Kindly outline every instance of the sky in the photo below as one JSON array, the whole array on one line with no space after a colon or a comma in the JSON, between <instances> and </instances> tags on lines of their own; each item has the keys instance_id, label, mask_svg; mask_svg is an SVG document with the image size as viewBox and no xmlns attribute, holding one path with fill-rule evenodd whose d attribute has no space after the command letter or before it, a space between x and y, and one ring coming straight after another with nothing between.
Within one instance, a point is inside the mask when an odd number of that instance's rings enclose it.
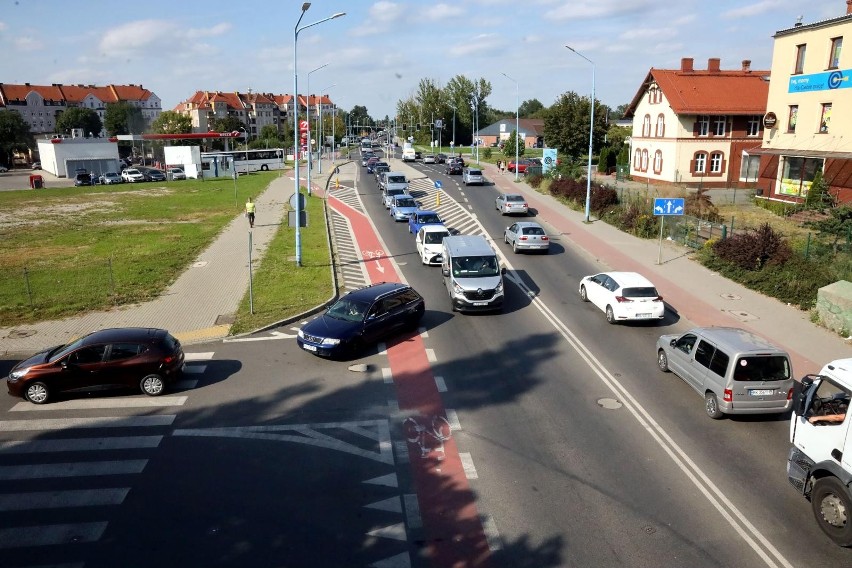
<instances>
[{"instance_id":1,"label":"sky","mask_svg":"<svg viewBox=\"0 0 852 568\"><path fill-rule=\"evenodd\" d=\"M347 110L362 104L376 120L395 115L397 102L415 94L421 79L431 79L440 87L457 75L490 81L493 91L487 102L493 108L514 112L517 100L537 99L547 107L571 90L587 97L594 86L596 99L612 107L631 102L650 68L679 69L681 57L693 57L696 69L706 69L708 58L719 57L723 69L739 69L744 58L752 61L752 70L770 69L774 32L792 27L800 16L805 24L846 14L846 0L715 0L451 0L315 0L302 19L300 28L343 11L347 15L301 29L298 36L296 60L300 93L327 93L335 104ZM113 0L0 0L0 82L22 84L142 84L161 98L163 110L170 110L199 90L292 93L294 89L294 33L303 2L299 0L225 2L220 0L148 0L138 3L120 3ZM589 61L565 48L568 44Z\"/></svg>"}]
</instances>

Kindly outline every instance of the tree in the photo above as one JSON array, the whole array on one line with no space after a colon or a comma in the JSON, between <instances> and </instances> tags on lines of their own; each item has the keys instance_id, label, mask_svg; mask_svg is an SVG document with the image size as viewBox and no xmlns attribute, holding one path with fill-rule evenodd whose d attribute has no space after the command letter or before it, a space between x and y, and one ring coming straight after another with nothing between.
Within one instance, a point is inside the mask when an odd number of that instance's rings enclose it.
<instances>
[{"instance_id":1,"label":"tree","mask_svg":"<svg viewBox=\"0 0 852 568\"><path fill-rule=\"evenodd\" d=\"M80 107L71 107L60 113L57 118L56 123L57 130L70 135L72 129L82 129L86 137L90 134L98 135L103 128L100 118L94 110Z\"/></svg>"},{"instance_id":2,"label":"tree","mask_svg":"<svg viewBox=\"0 0 852 568\"><path fill-rule=\"evenodd\" d=\"M631 135L631 129L627 127L622 127L611 122L607 131L607 136L606 134L607 141L611 148L616 149L616 151L620 151L621 147L625 142L626 138Z\"/></svg>"},{"instance_id":3,"label":"tree","mask_svg":"<svg viewBox=\"0 0 852 568\"><path fill-rule=\"evenodd\" d=\"M615 109L609 108L609 121L614 122L623 118L629 105L630 104L620 104Z\"/></svg>"},{"instance_id":4,"label":"tree","mask_svg":"<svg viewBox=\"0 0 852 568\"><path fill-rule=\"evenodd\" d=\"M829 187L824 178L821 171L817 171L805 198L805 206L809 209L823 209L831 207L834 205L832 196L828 192Z\"/></svg>"},{"instance_id":5,"label":"tree","mask_svg":"<svg viewBox=\"0 0 852 568\"><path fill-rule=\"evenodd\" d=\"M190 116L172 111L163 111L152 124L152 129L154 133L169 134L183 134L192 132L192 121Z\"/></svg>"},{"instance_id":6,"label":"tree","mask_svg":"<svg viewBox=\"0 0 852 568\"><path fill-rule=\"evenodd\" d=\"M211 128L216 132L241 132L241 130L245 128L244 122L233 116L227 116L227 117L215 119L211 122Z\"/></svg>"},{"instance_id":7,"label":"tree","mask_svg":"<svg viewBox=\"0 0 852 568\"><path fill-rule=\"evenodd\" d=\"M502 150L504 155L514 160L516 153L516 144L517 146L517 153L518 157L523 156L525 151L525 143L518 135L517 130L513 130L506 140Z\"/></svg>"},{"instance_id":8,"label":"tree","mask_svg":"<svg viewBox=\"0 0 852 568\"><path fill-rule=\"evenodd\" d=\"M125 101L107 104L105 112L104 122L104 126L110 136L132 134L140 134L144 132L145 124L141 109Z\"/></svg>"},{"instance_id":9,"label":"tree","mask_svg":"<svg viewBox=\"0 0 852 568\"><path fill-rule=\"evenodd\" d=\"M589 115L591 109L588 98L583 97L572 91L560 96L556 103L548 109L544 119L544 136L548 145L571 157L577 157L588 154L589 138ZM599 111L601 106L596 99L595 120L593 138L593 153L595 147L600 147L604 139L606 131L606 117Z\"/></svg>"},{"instance_id":10,"label":"tree","mask_svg":"<svg viewBox=\"0 0 852 568\"><path fill-rule=\"evenodd\" d=\"M608 162L610 155L610 151L608 147L603 147L600 152L597 167L597 171L600 173L607 173Z\"/></svg>"},{"instance_id":11,"label":"tree","mask_svg":"<svg viewBox=\"0 0 852 568\"><path fill-rule=\"evenodd\" d=\"M539 113L545 109L544 105L536 98L522 102L518 110L519 117L524 118L534 118Z\"/></svg>"},{"instance_id":12,"label":"tree","mask_svg":"<svg viewBox=\"0 0 852 568\"><path fill-rule=\"evenodd\" d=\"M839 248L839 244L842 239L848 239L852 238L852 207L847 206L837 207L828 210L830 217L822 220L808 222L807 225L817 230L821 236L826 237L832 240L833 251L836 256Z\"/></svg>"},{"instance_id":13,"label":"tree","mask_svg":"<svg viewBox=\"0 0 852 568\"><path fill-rule=\"evenodd\" d=\"M18 112L8 110L6 111L0 111L0 153L4 159L1 161L6 165L11 165L13 161L12 156L14 151L26 151L34 145L33 137L26 122Z\"/></svg>"},{"instance_id":14,"label":"tree","mask_svg":"<svg viewBox=\"0 0 852 568\"><path fill-rule=\"evenodd\" d=\"M373 119L369 115L366 107L361 105L355 105L349 114L351 125L359 127L372 126L374 123Z\"/></svg>"}]
</instances>

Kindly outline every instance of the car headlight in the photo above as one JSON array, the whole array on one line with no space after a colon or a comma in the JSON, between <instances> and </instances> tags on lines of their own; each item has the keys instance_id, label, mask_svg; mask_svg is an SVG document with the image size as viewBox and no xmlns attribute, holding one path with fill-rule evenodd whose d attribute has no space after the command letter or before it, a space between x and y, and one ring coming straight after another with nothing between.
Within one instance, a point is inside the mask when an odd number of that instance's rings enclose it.
<instances>
[{"instance_id":1,"label":"car headlight","mask_svg":"<svg viewBox=\"0 0 852 568\"><path fill-rule=\"evenodd\" d=\"M27 367L19 369L12 371L9 375L9 380L15 381L19 379L24 377L31 369L31 367Z\"/></svg>"},{"instance_id":2,"label":"car headlight","mask_svg":"<svg viewBox=\"0 0 852 568\"><path fill-rule=\"evenodd\" d=\"M341 341L340 339L332 338L324 338L322 342L323 345L334 346L339 345Z\"/></svg>"},{"instance_id":3,"label":"car headlight","mask_svg":"<svg viewBox=\"0 0 852 568\"><path fill-rule=\"evenodd\" d=\"M299 329L297 332L298 338L303 339L304 339L304 333L302 329Z\"/></svg>"},{"instance_id":4,"label":"car headlight","mask_svg":"<svg viewBox=\"0 0 852 568\"><path fill-rule=\"evenodd\" d=\"M454 281L453 284L454 294L460 295L464 293L464 289L456 283Z\"/></svg>"},{"instance_id":5,"label":"car headlight","mask_svg":"<svg viewBox=\"0 0 852 568\"><path fill-rule=\"evenodd\" d=\"M502 279L501 281L495 288L495 295L503 293L503 284Z\"/></svg>"}]
</instances>

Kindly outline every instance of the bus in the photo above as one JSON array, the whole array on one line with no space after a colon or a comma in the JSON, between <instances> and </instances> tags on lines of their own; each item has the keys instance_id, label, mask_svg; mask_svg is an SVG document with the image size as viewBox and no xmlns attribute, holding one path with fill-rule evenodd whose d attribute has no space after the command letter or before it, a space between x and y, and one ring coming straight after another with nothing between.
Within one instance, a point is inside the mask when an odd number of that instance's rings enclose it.
<instances>
[{"instance_id":1,"label":"bus","mask_svg":"<svg viewBox=\"0 0 852 568\"><path fill-rule=\"evenodd\" d=\"M232 175L234 170L242 174L257 171L279 170L284 168L284 161L285 151L281 148L269 148L271 149L239 150L216 152L201 152L202 169L214 177L218 177Z\"/></svg>"}]
</instances>

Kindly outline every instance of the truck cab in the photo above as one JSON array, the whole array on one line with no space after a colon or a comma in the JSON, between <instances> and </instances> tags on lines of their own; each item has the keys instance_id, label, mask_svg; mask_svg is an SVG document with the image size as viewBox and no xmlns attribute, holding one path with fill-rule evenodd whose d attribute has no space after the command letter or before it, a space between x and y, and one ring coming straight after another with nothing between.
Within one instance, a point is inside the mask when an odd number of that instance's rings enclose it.
<instances>
[{"instance_id":1,"label":"truck cab","mask_svg":"<svg viewBox=\"0 0 852 568\"><path fill-rule=\"evenodd\" d=\"M852 546L852 459L852 436L850 430L849 404L852 399L852 358L833 361L824 366L818 375L805 375L797 389L793 403L793 414L790 425L790 447L787 467L788 479L795 489L810 501L816 522L829 538L839 545L846 547Z\"/></svg>"}]
</instances>

